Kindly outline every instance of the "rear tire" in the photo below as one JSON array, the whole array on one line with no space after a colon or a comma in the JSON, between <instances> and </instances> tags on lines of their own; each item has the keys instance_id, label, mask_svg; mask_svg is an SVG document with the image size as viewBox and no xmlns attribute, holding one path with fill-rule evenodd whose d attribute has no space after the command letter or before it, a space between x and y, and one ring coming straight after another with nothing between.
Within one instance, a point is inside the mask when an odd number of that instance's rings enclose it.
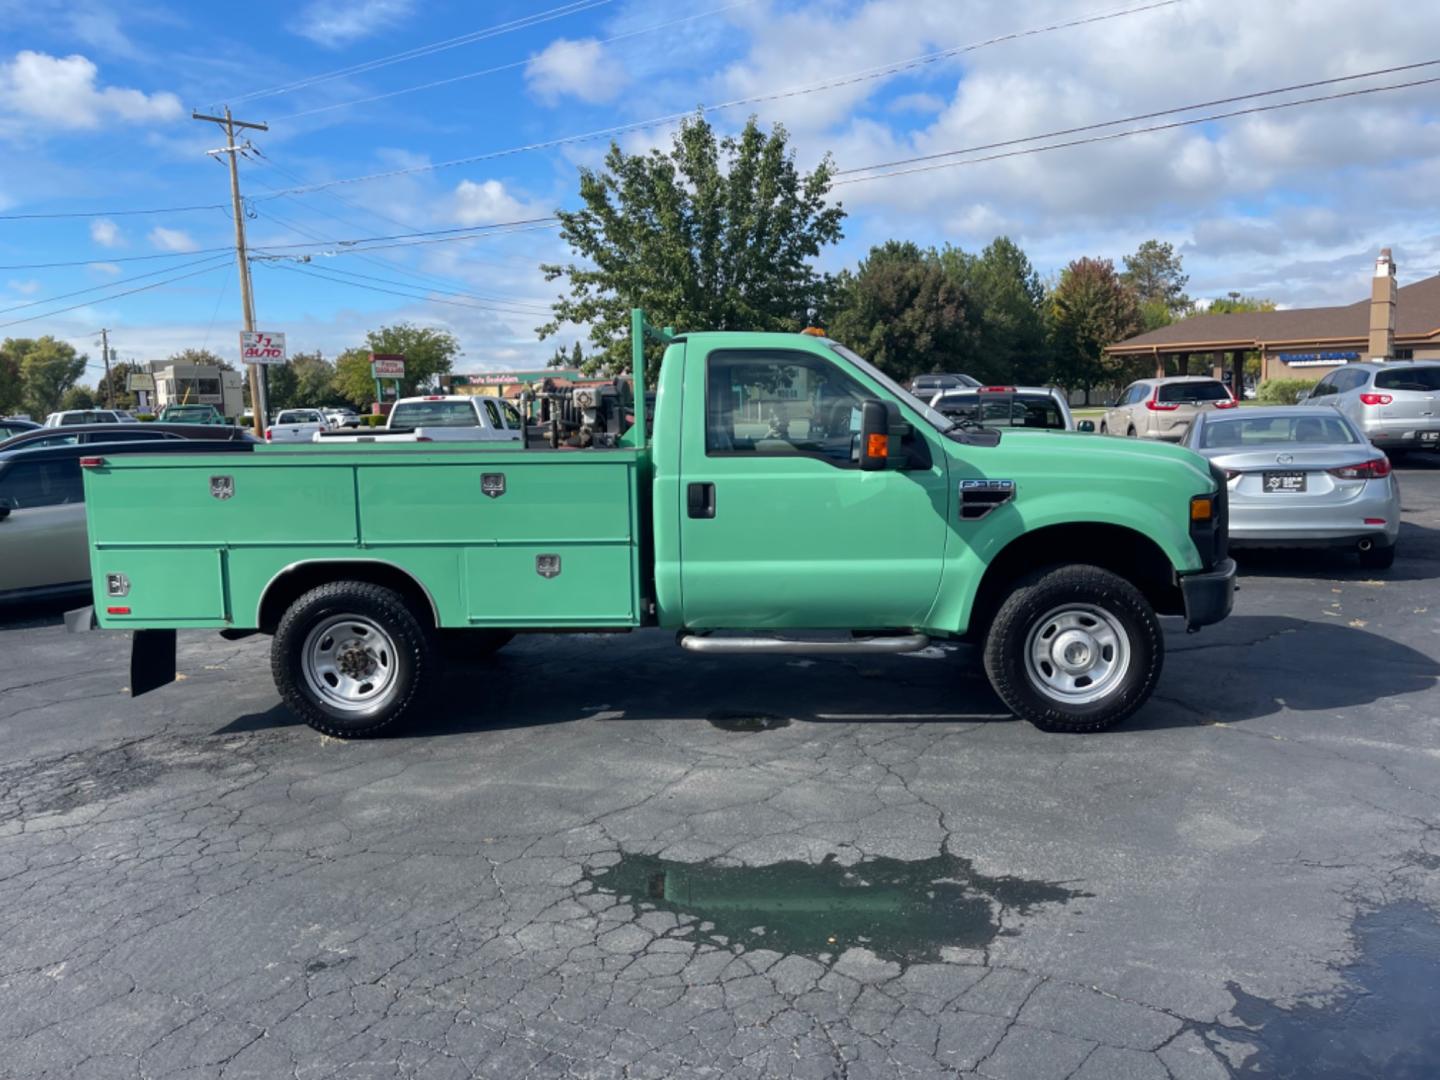
<instances>
[{"instance_id":1,"label":"rear tire","mask_svg":"<svg viewBox=\"0 0 1440 1080\"><path fill-rule=\"evenodd\" d=\"M287 705L311 727L324 734L339 738L368 738L395 727L417 709L439 671L433 633L416 615L402 596L393 590L365 582L343 581L317 587L298 598L283 615L272 642L271 657L273 679Z\"/></svg>"},{"instance_id":2,"label":"rear tire","mask_svg":"<svg viewBox=\"0 0 1440 1080\"><path fill-rule=\"evenodd\" d=\"M1109 433L1108 427L1104 421L1102 421L1099 426L1099 433L1102 435L1108 435Z\"/></svg>"},{"instance_id":3,"label":"rear tire","mask_svg":"<svg viewBox=\"0 0 1440 1080\"><path fill-rule=\"evenodd\" d=\"M1147 599L1134 585L1114 573L1091 565L1071 565L1040 570L1020 580L998 611L988 631L984 653L985 670L998 696L1017 715L1045 731L1075 733L1098 732L1116 725L1137 711L1153 693L1163 666L1164 644L1159 622Z\"/></svg>"},{"instance_id":4,"label":"rear tire","mask_svg":"<svg viewBox=\"0 0 1440 1080\"><path fill-rule=\"evenodd\" d=\"M1137 438L1137 430L1132 426L1127 429L1127 438Z\"/></svg>"},{"instance_id":5,"label":"rear tire","mask_svg":"<svg viewBox=\"0 0 1440 1080\"><path fill-rule=\"evenodd\" d=\"M1391 545L1387 547L1373 547L1368 551L1362 551L1358 552L1360 564L1363 568L1380 570L1392 568L1396 555L1396 545Z\"/></svg>"}]
</instances>

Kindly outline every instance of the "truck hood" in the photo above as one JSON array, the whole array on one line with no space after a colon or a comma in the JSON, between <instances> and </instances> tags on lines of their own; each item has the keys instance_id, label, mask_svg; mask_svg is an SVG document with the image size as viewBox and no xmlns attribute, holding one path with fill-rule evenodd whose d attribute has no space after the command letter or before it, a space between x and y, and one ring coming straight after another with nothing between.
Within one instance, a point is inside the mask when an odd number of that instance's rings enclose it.
<instances>
[{"instance_id":1,"label":"truck hood","mask_svg":"<svg viewBox=\"0 0 1440 1080\"><path fill-rule=\"evenodd\" d=\"M1156 472L1193 476L1197 493L1215 487L1206 460L1189 449L1166 443L1106 436L1091 433L1013 429L1003 429L997 450L1004 456L1013 455L1017 462L1033 463L1041 467L1046 460L1066 475L1087 474L1106 477L1153 476ZM955 444L962 458L971 458L971 452L961 444Z\"/></svg>"}]
</instances>

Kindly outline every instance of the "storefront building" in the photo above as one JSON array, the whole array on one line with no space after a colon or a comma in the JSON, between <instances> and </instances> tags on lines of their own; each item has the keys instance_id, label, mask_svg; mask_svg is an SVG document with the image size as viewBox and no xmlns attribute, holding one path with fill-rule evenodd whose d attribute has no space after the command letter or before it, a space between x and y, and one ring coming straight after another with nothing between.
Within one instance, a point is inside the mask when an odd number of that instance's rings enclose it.
<instances>
[{"instance_id":1,"label":"storefront building","mask_svg":"<svg viewBox=\"0 0 1440 1080\"><path fill-rule=\"evenodd\" d=\"M1370 298L1345 306L1195 316L1113 345L1105 351L1113 358L1152 359L1156 375L1207 374L1223 375L1234 386L1242 385L1244 357L1259 354L1262 379L1318 379L1346 363L1374 359L1424 359L1440 361L1440 274L1402 288L1398 287L1396 266L1387 247L1376 261Z\"/></svg>"}]
</instances>

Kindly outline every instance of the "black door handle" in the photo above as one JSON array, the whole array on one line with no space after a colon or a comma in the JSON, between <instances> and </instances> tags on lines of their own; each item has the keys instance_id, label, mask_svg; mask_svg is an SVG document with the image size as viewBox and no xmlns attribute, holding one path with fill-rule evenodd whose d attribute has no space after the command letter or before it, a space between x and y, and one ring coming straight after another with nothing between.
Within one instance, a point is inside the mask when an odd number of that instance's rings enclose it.
<instances>
[{"instance_id":1,"label":"black door handle","mask_svg":"<svg viewBox=\"0 0 1440 1080\"><path fill-rule=\"evenodd\" d=\"M715 485L711 483L701 483L697 482L688 484L687 497L688 517L699 519L714 519L716 510L716 502Z\"/></svg>"}]
</instances>

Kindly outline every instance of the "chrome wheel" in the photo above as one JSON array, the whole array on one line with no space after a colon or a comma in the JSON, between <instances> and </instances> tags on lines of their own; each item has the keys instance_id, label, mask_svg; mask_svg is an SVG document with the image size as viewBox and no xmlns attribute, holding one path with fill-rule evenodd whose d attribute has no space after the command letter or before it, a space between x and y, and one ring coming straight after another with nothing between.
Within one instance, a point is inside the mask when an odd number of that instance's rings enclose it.
<instances>
[{"instance_id":1,"label":"chrome wheel","mask_svg":"<svg viewBox=\"0 0 1440 1080\"><path fill-rule=\"evenodd\" d=\"M1054 701L1070 706L1085 705L1103 699L1123 682L1131 662L1131 646L1128 633L1119 619L1101 607L1085 604L1068 604L1050 611L1034 623L1026 639L1025 651L1026 673L1037 691Z\"/></svg>"},{"instance_id":2,"label":"chrome wheel","mask_svg":"<svg viewBox=\"0 0 1440 1080\"><path fill-rule=\"evenodd\" d=\"M326 619L309 632L301 649L302 670L305 681L311 692L327 706L343 711L358 712L372 709L391 692L397 680L397 648L390 635L376 622L364 616L339 616Z\"/></svg>"}]
</instances>

